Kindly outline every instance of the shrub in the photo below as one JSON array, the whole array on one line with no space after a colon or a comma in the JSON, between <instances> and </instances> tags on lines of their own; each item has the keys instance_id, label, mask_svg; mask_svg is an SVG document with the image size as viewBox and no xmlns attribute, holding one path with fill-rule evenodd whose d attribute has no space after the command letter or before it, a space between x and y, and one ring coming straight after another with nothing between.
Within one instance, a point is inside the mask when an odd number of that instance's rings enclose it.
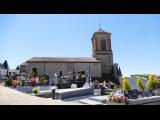
<instances>
[{"instance_id":1,"label":"shrub","mask_svg":"<svg viewBox=\"0 0 160 120\"><path fill-rule=\"evenodd\" d=\"M137 88L141 89L143 92L145 88L144 86L141 79L139 77L136 81Z\"/></svg>"},{"instance_id":2,"label":"shrub","mask_svg":"<svg viewBox=\"0 0 160 120\"><path fill-rule=\"evenodd\" d=\"M25 80L20 80L19 83L20 86L24 86L25 84Z\"/></svg>"},{"instance_id":3,"label":"shrub","mask_svg":"<svg viewBox=\"0 0 160 120\"><path fill-rule=\"evenodd\" d=\"M128 79L124 79L122 82L122 89L125 90L131 90L131 87L129 83Z\"/></svg>"},{"instance_id":4,"label":"shrub","mask_svg":"<svg viewBox=\"0 0 160 120\"><path fill-rule=\"evenodd\" d=\"M39 83L40 81L40 85L45 85L46 83L45 77L41 77Z\"/></svg>"},{"instance_id":5,"label":"shrub","mask_svg":"<svg viewBox=\"0 0 160 120\"><path fill-rule=\"evenodd\" d=\"M148 80L153 80L153 78L152 74L149 74L148 76Z\"/></svg>"},{"instance_id":6,"label":"shrub","mask_svg":"<svg viewBox=\"0 0 160 120\"><path fill-rule=\"evenodd\" d=\"M150 90L160 89L160 80L158 79L149 79L147 82L146 87Z\"/></svg>"},{"instance_id":7,"label":"shrub","mask_svg":"<svg viewBox=\"0 0 160 120\"><path fill-rule=\"evenodd\" d=\"M40 91L40 88L38 87L36 87L32 89L32 91L35 95L36 94Z\"/></svg>"},{"instance_id":8,"label":"shrub","mask_svg":"<svg viewBox=\"0 0 160 120\"><path fill-rule=\"evenodd\" d=\"M160 89L160 79L157 79L156 82L156 88L159 89Z\"/></svg>"},{"instance_id":9,"label":"shrub","mask_svg":"<svg viewBox=\"0 0 160 120\"><path fill-rule=\"evenodd\" d=\"M5 85L10 86L12 86L12 79L11 78L7 78L5 80L4 79Z\"/></svg>"},{"instance_id":10,"label":"shrub","mask_svg":"<svg viewBox=\"0 0 160 120\"><path fill-rule=\"evenodd\" d=\"M117 86L114 82L114 89L117 90L118 88L118 84Z\"/></svg>"}]
</instances>

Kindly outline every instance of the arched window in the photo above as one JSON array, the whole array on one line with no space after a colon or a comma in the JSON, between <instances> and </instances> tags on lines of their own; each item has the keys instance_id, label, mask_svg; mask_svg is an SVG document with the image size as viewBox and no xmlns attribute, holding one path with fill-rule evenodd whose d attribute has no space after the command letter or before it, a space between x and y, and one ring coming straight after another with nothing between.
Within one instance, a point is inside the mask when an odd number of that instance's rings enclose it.
<instances>
[{"instance_id":1,"label":"arched window","mask_svg":"<svg viewBox=\"0 0 160 120\"><path fill-rule=\"evenodd\" d=\"M106 40L105 39L101 39L101 51L106 51Z\"/></svg>"}]
</instances>

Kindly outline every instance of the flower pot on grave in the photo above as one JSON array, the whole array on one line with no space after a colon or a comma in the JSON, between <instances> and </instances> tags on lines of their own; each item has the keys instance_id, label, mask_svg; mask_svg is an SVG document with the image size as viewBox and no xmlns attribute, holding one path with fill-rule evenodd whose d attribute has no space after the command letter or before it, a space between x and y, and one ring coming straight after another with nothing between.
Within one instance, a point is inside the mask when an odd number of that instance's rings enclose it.
<instances>
[{"instance_id":1,"label":"flower pot on grave","mask_svg":"<svg viewBox=\"0 0 160 120\"><path fill-rule=\"evenodd\" d=\"M137 99L138 97L138 90L137 89L133 89L132 91L131 89L130 96L131 94L131 99Z\"/></svg>"}]
</instances>

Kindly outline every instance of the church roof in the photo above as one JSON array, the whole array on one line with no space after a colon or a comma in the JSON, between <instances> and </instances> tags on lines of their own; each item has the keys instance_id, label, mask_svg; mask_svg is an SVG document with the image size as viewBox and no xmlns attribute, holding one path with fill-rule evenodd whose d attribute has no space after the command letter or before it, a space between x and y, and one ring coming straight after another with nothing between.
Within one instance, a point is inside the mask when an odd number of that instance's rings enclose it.
<instances>
[{"instance_id":1,"label":"church roof","mask_svg":"<svg viewBox=\"0 0 160 120\"><path fill-rule=\"evenodd\" d=\"M96 58L88 57L34 57L30 59L26 62L56 62L54 63L59 62L74 62L87 63L91 63L89 62L94 63L100 63L101 61L94 59Z\"/></svg>"},{"instance_id":2,"label":"church roof","mask_svg":"<svg viewBox=\"0 0 160 120\"><path fill-rule=\"evenodd\" d=\"M21 64L22 65L27 65L27 62L26 61Z\"/></svg>"},{"instance_id":3,"label":"church roof","mask_svg":"<svg viewBox=\"0 0 160 120\"><path fill-rule=\"evenodd\" d=\"M102 33L103 35L103 33L108 34L112 34L108 32L107 32L100 28L95 32L94 33L91 40L93 39L94 35L98 33Z\"/></svg>"},{"instance_id":4,"label":"church roof","mask_svg":"<svg viewBox=\"0 0 160 120\"><path fill-rule=\"evenodd\" d=\"M99 30L94 33L98 33L96 32L100 33L107 33L112 34L108 32L107 32L100 28L99 29Z\"/></svg>"}]
</instances>

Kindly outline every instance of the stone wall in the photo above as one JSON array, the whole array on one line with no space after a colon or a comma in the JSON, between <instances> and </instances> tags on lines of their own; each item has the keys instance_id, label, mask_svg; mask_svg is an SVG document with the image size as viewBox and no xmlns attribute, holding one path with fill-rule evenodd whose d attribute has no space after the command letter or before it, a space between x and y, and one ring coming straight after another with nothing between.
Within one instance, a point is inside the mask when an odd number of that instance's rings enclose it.
<instances>
[{"instance_id":1,"label":"stone wall","mask_svg":"<svg viewBox=\"0 0 160 120\"><path fill-rule=\"evenodd\" d=\"M87 71L91 73L92 77L101 77L101 63L35 63L37 62L33 63L33 62L31 63L27 63L27 73L35 67L36 68L37 68L39 74L49 73L47 74L51 75L55 73L56 73L61 70L63 71L63 75L67 75L67 72L71 72L73 71L73 67L75 72L82 71Z\"/></svg>"}]
</instances>

